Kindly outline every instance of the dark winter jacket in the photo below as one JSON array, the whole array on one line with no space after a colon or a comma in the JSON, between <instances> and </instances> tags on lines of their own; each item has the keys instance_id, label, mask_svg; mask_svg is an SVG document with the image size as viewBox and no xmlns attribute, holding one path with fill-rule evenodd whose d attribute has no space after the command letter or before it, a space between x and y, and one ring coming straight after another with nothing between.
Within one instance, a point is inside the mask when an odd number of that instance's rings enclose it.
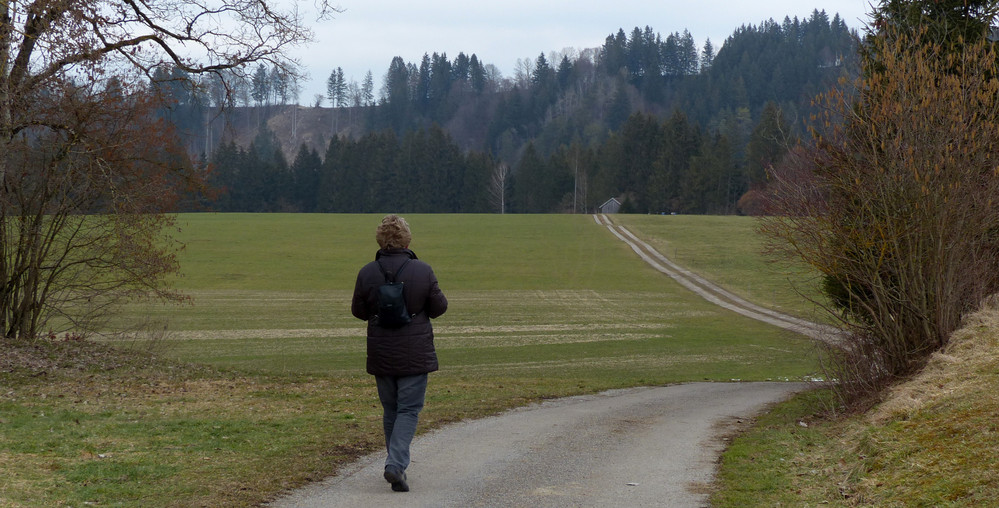
<instances>
[{"instance_id":1,"label":"dark winter jacket","mask_svg":"<svg viewBox=\"0 0 999 508\"><path fill-rule=\"evenodd\" d=\"M358 273L352 300L351 312L357 318L368 321L367 334L367 373L379 376L403 376L427 373L438 370L438 362L433 341L434 336L430 319L442 315L447 309L447 299L440 289L435 275L430 265L418 260L415 253L408 249L381 249L376 254L376 260L364 266ZM411 259L396 281L404 283L404 296L408 312L413 315L412 321L400 328L389 329L378 326L375 317L377 313L378 288L386 281L378 265L379 260L389 276L393 277L407 259Z\"/></svg>"}]
</instances>

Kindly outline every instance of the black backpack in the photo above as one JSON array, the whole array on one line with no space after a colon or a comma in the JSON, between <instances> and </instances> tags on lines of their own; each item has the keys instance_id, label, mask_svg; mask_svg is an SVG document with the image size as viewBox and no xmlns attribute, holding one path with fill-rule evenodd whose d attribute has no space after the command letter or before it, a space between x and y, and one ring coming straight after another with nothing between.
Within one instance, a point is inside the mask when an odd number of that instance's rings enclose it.
<instances>
[{"instance_id":1,"label":"black backpack","mask_svg":"<svg viewBox=\"0 0 999 508\"><path fill-rule=\"evenodd\" d=\"M385 282L378 289L378 310L375 323L384 328L399 328L411 322L411 316L408 312L404 297L404 283L396 281L410 259L407 259L397 271L394 278L390 279L382 264L378 262L379 268L385 278Z\"/></svg>"}]
</instances>

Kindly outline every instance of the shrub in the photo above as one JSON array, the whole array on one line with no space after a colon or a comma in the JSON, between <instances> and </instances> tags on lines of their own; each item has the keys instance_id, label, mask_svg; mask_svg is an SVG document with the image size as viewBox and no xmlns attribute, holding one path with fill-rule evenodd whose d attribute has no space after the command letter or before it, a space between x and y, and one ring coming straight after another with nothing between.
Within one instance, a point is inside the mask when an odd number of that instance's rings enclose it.
<instances>
[{"instance_id":1,"label":"shrub","mask_svg":"<svg viewBox=\"0 0 999 508\"><path fill-rule=\"evenodd\" d=\"M852 90L842 87L821 97L824 113L817 117L812 146L795 149L783 164L770 172L769 216L761 227L774 246L800 256L823 274L822 287L831 309L852 332L833 367L845 399L878 392L883 386L920 368L930 354L943 346L964 315L977 306L983 297L999 290L999 206L995 199L999 194L999 82L996 78L997 51L987 40L945 47L929 39L926 29L869 40L878 61L867 60L865 71Z\"/></svg>"}]
</instances>

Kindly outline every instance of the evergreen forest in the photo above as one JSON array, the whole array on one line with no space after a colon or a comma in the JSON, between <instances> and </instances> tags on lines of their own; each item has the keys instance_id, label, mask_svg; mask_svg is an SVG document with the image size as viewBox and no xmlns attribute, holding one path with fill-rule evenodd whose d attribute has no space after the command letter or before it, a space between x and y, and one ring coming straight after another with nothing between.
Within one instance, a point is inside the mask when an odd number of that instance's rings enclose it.
<instances>
[{"instance_id":1,"label":"evergreen forest","mask_svg":"<svg viewBox=\"0 0 999 508\"><path fill-rule=\"evenodd\" d=\"M392 59L377 90L370 71L361 84L346 80L333 61L326 94L303 106L295 81L261 65L244 80L233 80L228 94L217 77L186 86L182 70L164 71L150 85L170 99L159 114L176 126L190 152L207 173L215 191L189 207L222 211L263 212L586 213L615 197L625 213L752 214L759 210L756 196L766 184L766 167L775 163L806 133L816 96L857 76L857 34L839 16L816 10L807 19L789 18L739 26L718 48L710 41L697 48L689 31L662 34L649 27L612 31L601 47L540 53L534 60L521 60L513 76L502 76L495 67L471 55L426 54L418 63Z\"/></svg>"}]
</instances>

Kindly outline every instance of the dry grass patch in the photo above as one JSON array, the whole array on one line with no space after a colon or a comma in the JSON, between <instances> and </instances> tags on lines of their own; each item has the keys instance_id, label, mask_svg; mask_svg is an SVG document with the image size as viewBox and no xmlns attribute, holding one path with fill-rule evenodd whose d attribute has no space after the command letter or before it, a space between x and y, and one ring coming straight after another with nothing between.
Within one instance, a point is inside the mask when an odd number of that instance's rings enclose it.
<instances>
[{"instance_id":1,"label":"dry grass patch","mask_svg":"<svg viewBox=\"0 0 999 508\"><path fill-rule=\"evenodd\" d=\"M954 333L946 350L934 354L918 377L891 389L888 399L870 414L871 423L884 424L892 421L907 420L929 407L960 398L972 396L989 405L999 405L999 391L983 391L983 382L995 381L999 373L999 301L991 300L983 310L968 317L963 328Z\"/></svg>"},{"instance_id":2,"label":"dry grass patch","mask_svg":"<svg viewBox=\"0 0 999 508\"><path fill-rule=\"evenodd\" d=\"M884 401L867 414L842 416L831 419L813 416L830 407L831 397L822 391L806 394L762 417L756 427L735 441L722 460L720 487L713 497L715 506L805 506L821 504L835 506L950 506L973 507L994 505L999 496L999 403L999 298L993 298L977 313L967 318L963 328L954 333L946 350L933 355L922 373L892 389Z\"/></svg>"},{"instance_id":3,"label":"dry grass patch","mask_svg":"<svg viewBox=\"0 0 999 508\"><path fill-rule=\"evenodd\" d=\"M983 310L967 318L963 328L954 334L946 350L933 356L923 371L913 379L893 389L889 398L869 415L859 449L865 456L864 464L868 472L856 486L857 499L881 505L940 505L983 506L999 500L999 409L999 300L993 298Z\"/></svg>"}]
</instances>

